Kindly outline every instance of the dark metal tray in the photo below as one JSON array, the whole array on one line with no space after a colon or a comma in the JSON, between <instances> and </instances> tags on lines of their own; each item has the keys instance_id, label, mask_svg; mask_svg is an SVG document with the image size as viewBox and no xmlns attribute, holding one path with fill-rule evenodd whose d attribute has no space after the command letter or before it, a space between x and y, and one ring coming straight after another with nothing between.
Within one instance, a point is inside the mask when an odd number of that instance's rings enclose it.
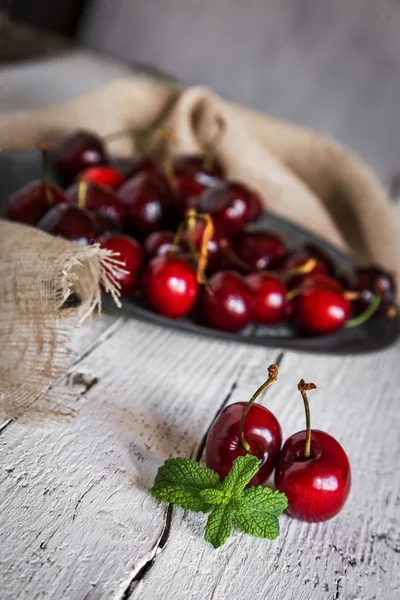
<instances>
[{"instance_id":1,"label":"dark metal tray","mask_svg":"<svg viewBox=\"0 0 400 600\"><path fill-rule=\"evenodd\" d=\"M344 329L333 335L316 337L300 337L287 324L276 326L265 326L251 325L241 332L234 334L226 333L198 325L188 319L171 320L155 313L145 307L141 302L138 294L129 299L123 299L120 313L147 322L194 334L206 335L211 338L263 346L322 353L343 354L355 354L371 352L387 347L396 341L400 333L400 315L390 319L383 315L377 315L360 327ZM4 209L8 198L12 192L40 176L41 160L39 151L30 150L0 151L0 214L4 214ZM333 260L339 269L345 270L355 263L354 259L338 250L322 239L298 227L292 223L271 214L266 214L256 227L284 233L287 237L287 243L290 248L308 240L318 244ZM107 296L104 300L104 308L113 312L118 310ZM57 175L53 173L54 178L57 182Z\"/></svg>"}]
</instances>

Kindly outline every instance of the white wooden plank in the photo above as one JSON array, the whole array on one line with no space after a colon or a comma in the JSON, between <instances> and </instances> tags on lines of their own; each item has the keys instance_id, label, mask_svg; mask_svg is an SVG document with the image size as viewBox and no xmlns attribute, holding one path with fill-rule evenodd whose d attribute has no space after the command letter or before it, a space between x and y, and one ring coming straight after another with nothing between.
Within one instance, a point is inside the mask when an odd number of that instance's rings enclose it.
<instances>
[{"instance_id":1,"label":"white wooden plank","mask_svg":"<svg viewBox=\"0 0 400 600\"><path fill-rule=\"evenodd\" d=\"M66 598L71 599L125 598L132 582L159 552L166 523L166 507L156 504L148 493L157 468L170 455L193 455L216 412L243 368L250 378L255 362L263 360L264 368L277 356L274 352L192 337L129 320L112 335L104 334L104 339L77 365L79 372L98 378L97 382L77 404L82 409L79 417L69 425L50 425L42 431L14 423L0 433L0 586L2 599Z\"/></svg>"},{"instance_id":2,"label":"white wooden plank","mask_svg":"<svg viewBox=\"0 0 400 600\"><path fill-rule=\"evenodd\" d=\"M301 377L316 382L320 389L311 396L313 427L323 429L337 437L347 451L352 465L353 488L345 508L337 518L323 524L304 524L285 516L281 520L281 538L271 543L235 533L223 548L216 551L202 539L206 517L174 509L170 537L167 545L147 574L131 590L134 599L169 598L177 600L188 598L230 599L235 598L302 600L338 599L369 600L375 598L390 600L399 597L400 581L399 565L400 551L400 490L398 474L400 465L400 415L398 395L398 378L399 346L391 350L367 357L330 357L286 353L281 364L280 379L265 399L280 420L286 437L304 427L303 407L295 386ZM231 399L232 403L245 398L262 378L265 366L261 363L250 373L245 371Z\"/></svg>"}]
</instances>

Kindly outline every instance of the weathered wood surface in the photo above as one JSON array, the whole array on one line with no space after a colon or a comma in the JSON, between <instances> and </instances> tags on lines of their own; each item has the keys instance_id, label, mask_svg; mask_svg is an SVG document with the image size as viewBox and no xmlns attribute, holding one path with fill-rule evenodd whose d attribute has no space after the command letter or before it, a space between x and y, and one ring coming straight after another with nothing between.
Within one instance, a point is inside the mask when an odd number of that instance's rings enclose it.
<instances>
[{"instance_id":1,"label":"weathered wood surface","mask_svg":"<svg viewBox=\"0 0 400 600\"><path fill-rule=\"evenodd\" d=\"M129 320L104 317L94 322L75 342L75 371L83 375L75 390L84 394L76 400L81 414L69 425L53 424L39 430L11 422L0 431L0 596L2 600L51 598L73 600L227 598L315 599L392 600L400 596L400 492L398 475L400 458L399 364L399 346L374 356L342 358L297 354L217 342L181 334ZM224 547L216 551L202 539L205 517L174 509L171 513L147 493L159 465L170 455L201 457L206 430L223 404L247 398L265 377L269 362L280 362L280 380L263 399L281 420L285 437L303 426L302 404L295 389L300 376L320 385L312 398L313 427L323 428L335 435L348 451L353 470L353 489L348 502L339 517L325 524L305 525L283 516L281 538L271 543L235 533Z\"/></svg>"}]
</instances>

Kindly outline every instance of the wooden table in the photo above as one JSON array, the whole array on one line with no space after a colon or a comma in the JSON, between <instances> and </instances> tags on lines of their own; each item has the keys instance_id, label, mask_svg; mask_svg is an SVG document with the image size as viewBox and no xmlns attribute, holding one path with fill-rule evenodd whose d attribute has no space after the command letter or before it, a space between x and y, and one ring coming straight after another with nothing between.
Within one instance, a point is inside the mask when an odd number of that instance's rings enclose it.
<instances>
[{"instance_id":1,"label":"wooden table","mask_svg":"<svg viewBox=\"0 0 400 600\"><path fill-rule=\"evenodd\" d=\"M301 354L208 340L121 318L104 316L83 328L74 342L75 376L69 381L81 413L73 422L35 429L10 421L0 425L0 596L2 600L45 599L87 600L168 599L229 599L234 598L290 600L330 599L391 600L400 597L400 485L399 346L371 356L345 357ZM272 543L236 532L217 552L202 538L206 517L175 508L171 511L148 494L158 467L166 458L179 455L202 458L207 429L220 409L229 403L247 399L266 376L267 366L273 361L280 365L280 380L261 400L279 417L285 437L304 427L303 407L295 385L301 377L317 382L319 389L311 396L313 427L324 429L336 436L348 452L353 472L353 486L350 498L338 518L322 524L305 524L282 515L280 537Z\"/></svg>"}]
</instances>

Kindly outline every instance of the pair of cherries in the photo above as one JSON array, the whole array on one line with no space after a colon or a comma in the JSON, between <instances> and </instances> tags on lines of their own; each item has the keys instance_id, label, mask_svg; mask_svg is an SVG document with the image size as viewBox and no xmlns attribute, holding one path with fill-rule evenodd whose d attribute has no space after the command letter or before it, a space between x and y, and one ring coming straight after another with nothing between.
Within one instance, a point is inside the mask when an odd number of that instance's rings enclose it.
<instances>
[{"instance_id":1,"label":"pair of cherries","mask_svg":"<svg viewBox=\"0 0 400 600\"><path fill-rule=\"evenodd\" d=\"M278 374L278 365L271 365L268 370L269 378L255 393L247 404L243 402L234 403L223 409L211 426L206 441L206 465L217 472L222 480L227 476L235 459L248 453L256 456L262 461L258 471L248 485L253 486L265 484L274 470L275 487L281 492L285 493L288 499L288 512L297 519L310 522L325 521L337 515L342 508L348 496L351 485L351 470L348 458L344 450L335 438L323 431L311 429L307 391L315 389L315 383L308 384L301 380L298 387L303 399L306 416L306 430L296 433L289 437L281 449L282 439L281 426L272 412L255 402L259 395L276 381Z\"/></svg>"}]
</instances>

